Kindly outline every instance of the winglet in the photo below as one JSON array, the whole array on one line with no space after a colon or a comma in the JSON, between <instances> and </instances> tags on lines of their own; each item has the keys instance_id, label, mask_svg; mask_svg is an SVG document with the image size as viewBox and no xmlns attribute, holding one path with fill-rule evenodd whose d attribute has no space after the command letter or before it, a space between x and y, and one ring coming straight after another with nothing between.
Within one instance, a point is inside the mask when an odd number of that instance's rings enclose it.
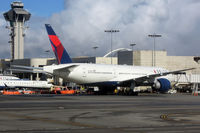
<instances>
[{"instance_id":1,"label":"winglet","mask_svg":"<svg viewBox=\"0 0 200 133\"><path fill-rule=\"evenodd\" d=\"M58 37L55 33L50 24L45 24L45 25L48 35L52 48L53 51L56 57L58 64L63 64L72 63L72 61L69 55L63 46Z\"/></svg>"}]
</instances>

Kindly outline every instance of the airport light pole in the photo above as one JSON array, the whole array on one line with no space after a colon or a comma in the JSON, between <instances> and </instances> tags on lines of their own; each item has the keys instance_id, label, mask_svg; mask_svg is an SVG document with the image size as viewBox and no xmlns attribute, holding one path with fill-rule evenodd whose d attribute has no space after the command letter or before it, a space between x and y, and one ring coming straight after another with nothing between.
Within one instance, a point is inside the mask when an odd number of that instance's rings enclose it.
<instances>
[{"instance_id":1,"label":"airport light pole","mask_svg":"<svg viewBox=\"0 0 200 133\"><path fill-rule=\"evenodd\" d=\"M104 32L112 33L111 34L111 65L112 63L112 54L113 56L112 52L112 48L113 50L112 45L112 34L117 32L121 32L119 30L115 30L111 29L112 30L105 30Z\"/></svg>"},{"instance_id":2,"label":"airport light pole","mask_svg":"<svg viewBox=\"0 0 200 133\"><path fill-rule=\"evenodd\" d=\"M48 59L49 57L50 59L50 52L51 54L50 50L46 50L44 51L46 54Z\"/></svg>"},{"instance_id":3,"label":"airport light pole","mask_svg":"<svg viewBox=\"0 0 200 133\"><path fill-rule=\"evenodd\" d=\"M161 35L157 34L153 33L155 34L151 34L147 36L154 38L152 39L154 39L154 43L152 55L152 66L155 66L156 64L156 59L155 46L155 42L156 44L155 39L157 37L163 37Z\"/></svg>"},{"instance_id":4,"label":"airport light pole","mask_svg":"<svg viewBox=\"0 0 200 133\"><path fill-rule=\"evenodd\" d=\"M96 57L96 49L100 47L97 46L92 47L94 50L94 57Z\"/></svg>"},{"instance_id":5,"label":"airport light pole","mask_svg":"<svg viewBox=\"0 0 200 133\"><path fill-rule=\"evenodd\" d=\"M133 52L133 47L137 44L130 44L131 48L132 46L132 50Z\"/></svg>"}]
</instances>

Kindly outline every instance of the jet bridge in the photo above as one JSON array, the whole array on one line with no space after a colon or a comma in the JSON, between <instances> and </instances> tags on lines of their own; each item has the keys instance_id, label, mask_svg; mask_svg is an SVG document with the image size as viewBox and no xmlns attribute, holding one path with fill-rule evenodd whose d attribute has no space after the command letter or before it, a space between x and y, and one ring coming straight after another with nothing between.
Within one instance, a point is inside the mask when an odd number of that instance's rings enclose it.
<instances>
[{"instance_id":1,"label":"jet bridge","mask_svg":"<svg viewBox=\"0 0 200 133\"><path fill-rule=\"evenodd\" d=\"M196 95L200 94L200 83L194 83L193 86L192 90L194 91L192 92L194 96L195 95ZM200 57L199 56L195 56L197 57L194 57L194 61L198 63L199 65L200 63Z\"/></svg>"}]
</instances>

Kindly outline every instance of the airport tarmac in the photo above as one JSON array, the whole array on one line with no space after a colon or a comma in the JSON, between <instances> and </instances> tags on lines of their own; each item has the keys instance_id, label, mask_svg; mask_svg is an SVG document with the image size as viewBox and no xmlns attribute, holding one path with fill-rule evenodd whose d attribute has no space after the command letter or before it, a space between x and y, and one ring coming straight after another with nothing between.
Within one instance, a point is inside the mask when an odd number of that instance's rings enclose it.
<instances>
[{"instance_id":1,"label":"airport tarmac","mask_svg":"<svg viewBox=\"0 0 200 133\"><path fill-rule=\"evenodd\" d=\"M37 133L41 132L56 133L69 133L100 133L104 132L115 133L120 133L124 132L131 133L137 132L142 133L158 133L162 132L166 133L177 132L200 132L200 96L194 96L187 94L141 94L138 96L116 96L112 95L104 96L63 96L49 95L15 96L0 96L0 132L22 132Z\"/></svg>"}]
</instances>

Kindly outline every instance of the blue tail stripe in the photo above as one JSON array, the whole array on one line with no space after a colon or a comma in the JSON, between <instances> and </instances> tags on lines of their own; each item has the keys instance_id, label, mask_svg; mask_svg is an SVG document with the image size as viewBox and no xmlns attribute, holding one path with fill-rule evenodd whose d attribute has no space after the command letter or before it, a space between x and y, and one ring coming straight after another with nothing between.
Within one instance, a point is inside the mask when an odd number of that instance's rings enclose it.
<instances>
[{"instance_id":1,"label":"blue tail stripe","mask_svg":"<svg viewBox=\"0 0 200 133\"><path fill-rule=\"evenodd\" d=\"M56 35L52 28L51 28L50 24L45 24L46 30L47 28L48 35Z\"/></svg>"},{"instance_id":2,"label":"blue tail stripe","mask_svg":"<svg viewBox=\"0 0 200 133\"><path fill-rule=\"evenodd\" d=\"M59 63L63 64L72 63L72 61L70 57L66 51L65 49L63 52L63 54L61 60L61 62Z\"/></svg>"}]
</instances>

